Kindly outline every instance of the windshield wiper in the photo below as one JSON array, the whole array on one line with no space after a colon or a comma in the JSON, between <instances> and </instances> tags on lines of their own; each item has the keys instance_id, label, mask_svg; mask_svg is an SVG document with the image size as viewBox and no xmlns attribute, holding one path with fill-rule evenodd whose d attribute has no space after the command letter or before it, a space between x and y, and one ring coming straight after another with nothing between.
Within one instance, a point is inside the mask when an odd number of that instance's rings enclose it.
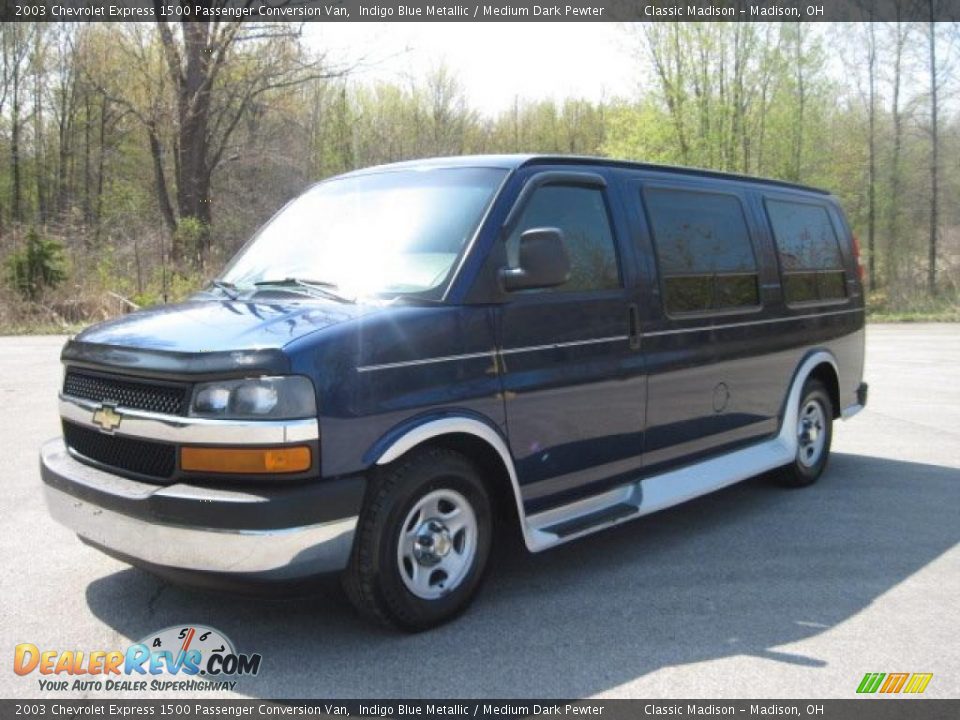
<instances>
[{"instance_id":1,"label":"windshield wiper","mask_svg":"<svg viewBox=\"0 0 960 720\"><path fill-rule=\"evenodd\" d=\"M257 287L293 287L305 289L312 294L317 295L345 303L354 303L356 300L336 292L338 286L334 283L328 281L316 280L310 280L293 277L288 277L283 279L273 280L265 280L252 283Z\"/></svg>"},{"instance_id":2,"label":"windshield wiper","mask_svg":"<svg viewBox=\"0 0 960 720\"><path fill-rule=\"evenodd\" d=\"M230 282L222 281L217 279L211 281L212 285L220 290L232 300L238 299L239 295L238 289L236 285Z\"/></svg>"}]
</instances>

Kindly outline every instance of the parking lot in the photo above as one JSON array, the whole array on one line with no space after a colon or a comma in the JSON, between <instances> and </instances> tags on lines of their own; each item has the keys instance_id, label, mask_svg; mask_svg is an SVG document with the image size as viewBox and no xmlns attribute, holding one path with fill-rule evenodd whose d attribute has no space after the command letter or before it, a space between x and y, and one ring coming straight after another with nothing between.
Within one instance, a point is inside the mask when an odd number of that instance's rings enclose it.
<instances>
[{"instance_id":1,"label":"parking lot","mask_svg":"<svg viewBox=\"0 0 960 720\"><path fill-rule=\"evenodd\" d=\"M502 558L473 608L460 621L417 637L392 633L358 620L333 583L296 598L253 598L176 587L92 550L46 516L36 459L41 443L59 432L56 403L62 337L0 337L0 394L6 414L0 439L6 486L0 539L4 560L0 650L7 653L0 679L2 697L80 697L81 693L42 694L35 674L21 678L11 670L14 645L28 641L43 649L94 651L124 648L147 634L175 624L205 624L225 632L241 651L263 655L261 674L239 682L236 695L247 697L634 697L659 698L852 697L865 672L933 672L926 696L960 697L960 381L960 325L870 325L867 337L868 408L853 420L838 424L830 468L818 485L788 492L758 478L687 504L536 556L516 551Z\"/></svg>"}]
</instances>

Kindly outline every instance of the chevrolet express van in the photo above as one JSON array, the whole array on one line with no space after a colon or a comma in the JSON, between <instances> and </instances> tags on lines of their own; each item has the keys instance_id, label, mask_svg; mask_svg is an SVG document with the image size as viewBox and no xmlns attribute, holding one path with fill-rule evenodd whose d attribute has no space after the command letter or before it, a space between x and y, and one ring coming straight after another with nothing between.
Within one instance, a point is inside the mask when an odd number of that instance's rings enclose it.
<instances>
[{"instance_id":1,"label":"chevrolet express van","mask_svg":"<svg viewBox=\"0 0 960 720\"><path fill-rule=\"evenodd\" d=\"M152 308L92 327L66 343L60 405L63 435L41 449L42 478L50 513L93 547L151 570L210 581L284 581L337 571L357 608L376 619L409 631L430 628L462 612L479 588L494 543L516 530L530 552L538 552L769 471L793 488L814 483L827 465L834 421L864 407L864 302L857 244L835 197L814 188L713 172L578 157L482 156L423 160L361 170L315 184L266 223L211 286L185 303Z\"/></svg>"}]
</instances>

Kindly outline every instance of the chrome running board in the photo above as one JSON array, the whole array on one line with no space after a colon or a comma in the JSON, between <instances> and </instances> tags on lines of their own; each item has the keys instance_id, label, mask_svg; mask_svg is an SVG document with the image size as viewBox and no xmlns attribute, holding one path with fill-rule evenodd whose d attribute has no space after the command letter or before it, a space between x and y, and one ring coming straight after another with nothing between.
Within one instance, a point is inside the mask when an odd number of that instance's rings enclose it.
<instances>
[{"instance_id":1,"label":"chrome running board","mask_svg":"<svg viewBox=\"0 0 960 720\"><path fill-rule=\"evenodd\" d=\"M778 437L718 457L653 476L619 487L614 490L554 509L527 517L528 540L533 540L532 551L537 552L551 547L687 501L789 463L796 455L796 444L791 447Z\"/></svg>"}]
</instances>

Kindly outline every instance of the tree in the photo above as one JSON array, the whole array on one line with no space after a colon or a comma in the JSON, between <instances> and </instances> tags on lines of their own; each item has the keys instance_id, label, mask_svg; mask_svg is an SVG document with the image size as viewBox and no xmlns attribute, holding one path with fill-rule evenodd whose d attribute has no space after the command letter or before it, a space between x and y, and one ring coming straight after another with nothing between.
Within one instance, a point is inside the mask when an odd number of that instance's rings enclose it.
<instances>
[{"instance_id":1,"label":"tree","mask_svg":"<svg viewBox=\"0 0 960 720\"><path fill-rule=\"evenodd\" d=\"M640 102L641 114L658 110L657 128L645 120L646 128L630 128L630 133L647 138L642 153L678 163L739 172L769 174L799 181L807 174L809 149L832 110L824 100L830 88L822 70L821 40L801 22L774 25L712 22L675 24L651 23L630 30L638 47L637 58L651 67L643 76L653 78L655 91L646 93ZM615 139L609 148L624 146ZM629 154L640 156L640 147Z\"/></svg>"},{"instance_id":2,"label":"tree","mask_svg":"<svg viewBox=\"0 0 960 720\"><path fill-rule=\"evenodd\" d=\"M653 64L660 87L675 133L681 162L689 163L690 152L685 121L685 108L687 96L685 87L687 68L681 40L681 25L677 23L647 23L642 25L642 31L646 44L646 49Z\"/></svg>"},{"instance_id":3,"label":"tree","mask_svg":"<svg viewBox=\"0 0 960 720\"><path fill-rule=\"evenodd\" d=\"M872 21L872 5L869 11L871 18L865 23L866 29L865 35L867 62L866 66L868 90L867 96L868 134L868 181L867 252L868 270L867 281L869 290L876 288L876 199L877 177L877 71L878 46L875 25Z\"/></svg>"},{"instance_id":4,"label":"tree","mask_svg":"<svg viewBox=\"0 0 960 720\"><path fill-rule=\"evenodd\" d=\"M139 120L145 131L153 167L154 185L158 208L171 237L177 239L176 227L182 219L193 218L201 229L196 255L186 258L185 249L175 241L171 253L175 261L194 260L202 268L209 251L214 176L224 161L240 148L233 142L243 121L262 111L264 97L305 83L343 76L349 68L329 68L323 56L308 53L299 42L300 28L289 24L277 24L191 20L174 25L165 21L160 0L155 0L158 20L152 32L136 22L123 27L115 51L127 57L135 87L123 86L94 67L89 74L94 83L114 104L121 105ZM217 0L203 0L199 5L210 9ZM195 13L196 2L179 1Z\"/></svg>"},{"instance_id":5,"label":"tree","mask_svg":"<svg viewBox=\"0 0 960 720\"><path fill-rule=\"evenodd\" d=\"M901 165L903 138L904 113L901 104L901 91L905 51L910 33L910 24L902 21L903 5L902 0L897 0L895 7L897 19L890 29L893 41L893 60L891 80L890 116L892 121L892 137L889 173L889 196L891 200L887 206L886 236L887 235L886 279L888 287L898 287L898 246L901 230L901 203L897 201L900 196L902 174Z\"/></svg>"},{"instance_id":6,"label":"tree","mask_svg":"<svg viewBox=\"0 0 960 720\"><path fill-rule=\"evenodd\" d=\"M322 58L308 58L302 54L296 40L299 36L299 28L291 30L289 25L190 20L179 23L179 33L162 17L162 0L154 0L159 34L176 105L176 125L174 146L178 212L181 218L195 218L202 227L198 257L201 267L208 250L212 195L211 188L213 174L219 166L238 125L260 96L272 90L341 75L346 71L326 69ZM181 5L210 8L216 4L215 0L180 0ZM174 254L178 255L181 249L175 247Z\"/></svg>"},{"instance_id":7,"label":"tree","mask_svg":"<svg viewBox=\"0 0 960 720\"><path fill-rule=\"evenodd\" d=\"M940 80L937 58L937 24L935 20L939 6L938 0L927 0L927 6L929 11L928 36L930 95L930 180L931 186L928 255L928 289L931 295L936 294L937 288L937 245L939 226L939 183L940 179L939 158L940 147L939 126L939 86Z\"/></svg>"},{"instance_id":8,"label":"tree","mask_svg":"<svg viewBox=\"0 0 960 720\"><path fill-rule=\"evenodd\" d=\"M425 91L431 147L427 154L439 156L461 154L466 143L466 127L473 121L472 112L468 107L463 88L459 81L446 64L442 63L427 74Z\"/></svg>"},{"instance_id":9,"label":"tree","mask_svg":"<svg viewBox=\"0 0 960 720\"><path fill-rule=\"evenodd\" d=\"M21 114L23 80L30 48L29 36L35 29L33 25L14 23L2 23L3 78L4 98L9 95L11 108L10 128L11 202L11 217L14 222L21 222L24 217L22 177L21 146L22 133Z\"/></svg>"},{"instance_id":10,"label":"tree","mask_svg":"<svg viewBox=\"0 0 960 720\"><path fill-rule=\"evenodd\" d=\"M794 75L796 95L796 118L793 124L794 131L793 160L788 178L799 182L802 176L802 163L804 147L805 127L805 113L807 102L807 92L804 57L804 32L802 22L797 22L792 33Z\"/></svg>"},{"instance_id":11,"label":"tree","mask_svg":"<svg viewBox=\"0 0 960 720\"><path fill-rule=\"evenodd\" d=\"M30 228L27 235L26 247L22 250L11 254L6 260L7 279L11 286L25 299L36 300L44 288L54 288L66 278L64 267L63 246L55 240L41 237L36 228Z\"/></svg>"}]
</instances>

